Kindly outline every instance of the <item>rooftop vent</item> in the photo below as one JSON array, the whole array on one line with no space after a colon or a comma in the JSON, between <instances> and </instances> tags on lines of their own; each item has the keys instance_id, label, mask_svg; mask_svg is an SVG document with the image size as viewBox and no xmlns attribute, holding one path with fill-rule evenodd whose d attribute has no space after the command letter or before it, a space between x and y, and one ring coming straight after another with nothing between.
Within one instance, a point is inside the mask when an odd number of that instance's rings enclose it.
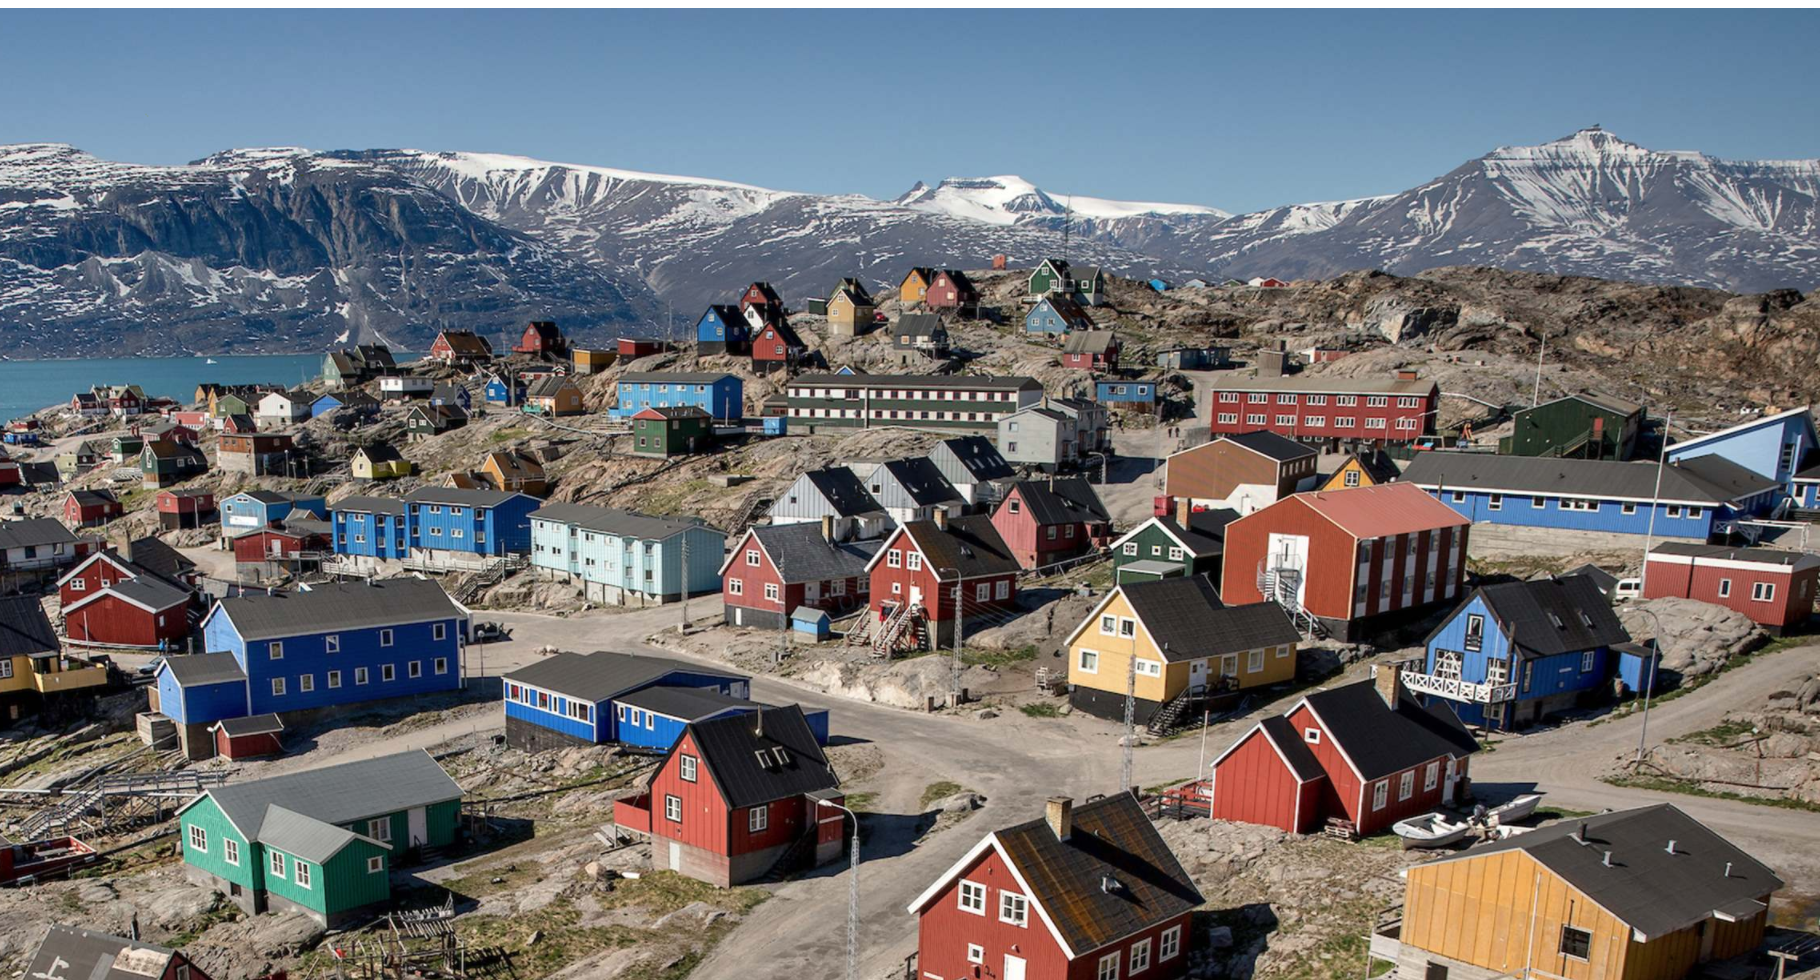
<instances>
[{"instance_id":1,"label":"rooftop vent","mask_svg":"<svg viewBox=\"0 0 1820 980\"><path fill-rule=\"evenodd\" d=\"M1668 854L1673 855L1677 854L1676 845L1677 841L1674 839L1669 839L1665 849Z\"/></svg>"},{"instance_id":2,"label":"rooftop vent","mask_svg":"<svg viewBox=\"0 0 1820 980\"><path fill-rule=\"evenodd\" d=\"M1126 889L1122 882L1109 873L1101 876L1101 889L1103 893L1110 895L1125 895Z\"/></svg>"}]
</instances>

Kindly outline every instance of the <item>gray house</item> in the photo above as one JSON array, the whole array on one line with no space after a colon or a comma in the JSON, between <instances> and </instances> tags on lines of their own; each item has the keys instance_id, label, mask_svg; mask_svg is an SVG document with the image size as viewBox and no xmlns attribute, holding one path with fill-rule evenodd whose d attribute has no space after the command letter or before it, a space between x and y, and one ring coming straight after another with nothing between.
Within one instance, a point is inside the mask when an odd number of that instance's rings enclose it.
<instances>
[{"instance_id":1,"label":"gray house","mask_svg":"<svg viewBox=\"0 0 1820 980\"><path fill-rule=\"evenodd\" d=\"M997 424L999 448L1005 459L1012 463L1038 467L1051 472L1077 459L1075 419L1054 408L1046 406L1033 406L1000 418Z\"/></svg>"},{"instance_id":2,"label":"gray house","mask_svg":"<svg viewBox=\"0 0 1820 980\"><path fill-rule=\"evenodd\" d=\"M983 436L967 436L941 441L930 451L928 458L970 506L989 506L1001 498L1005 485L1016 475L1011 465L989 439Z\"/></svg>"},{"instance_id":3,"label":"gray house","mask_svg":"<svg viewBox=\"0 0 1820 980\"><path fill-rule=\"evenodd\" d=\"M1080 458L1084 461L1092 452L1110 452L1110 414L1105 405L1087 398L1066 397L1050 399L1047 403L1049 407L1071 418L1075 424L1074 443Z\"/></svg>"},{"instance_id":4,"label":"gray house","mask_svg":"<svg viewBox=\"0 0 1820 980\"><path fill-rule=\"evenodd\" d=\"M860 477L847 467L830 467L803 473L774 501L770 509L771 524L827 523L829 536L834 540L868 539L882 535L891 525L891 521L881 504L870 495Z\"/></svg>"},{"instance_id":5,"label":"gray house","mask_svg":"<svg viewBox=\"0 0 1820 980\"><path fill-rule=\"evenodd\" d=\"M936 357L946 357L950 349L950 336L941 315L929 313L902 314L893 328L893 346L900 351L918 351Z\"/></svg>"},{"instance_id":6,"label":"gray house","mask_svg":"<svg viewBox=\"0 0 1820 980\"><path fill-rule=\"evenodd\" d=\"M888 461L875 466L865 480L866 490L897 524L933 520L936 512L941 511L951 518L961 516L967 502L930 459L925 456Z\"/></svg>"}]
</instances>

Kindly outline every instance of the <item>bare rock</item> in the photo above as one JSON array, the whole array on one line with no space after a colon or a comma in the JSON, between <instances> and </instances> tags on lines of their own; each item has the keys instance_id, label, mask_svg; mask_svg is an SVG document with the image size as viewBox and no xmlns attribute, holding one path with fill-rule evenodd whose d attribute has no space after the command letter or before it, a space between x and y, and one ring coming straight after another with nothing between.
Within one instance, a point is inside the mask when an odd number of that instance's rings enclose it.
<instances>
[{"instance_id":1,"label":"bare rock","mask_svg":"<svg viewBox=\"0 0 1820 980\"><path fill-rule=\"evenodd\" d=\"M221 899L214 891L184 882L180 882L147 895L143 900L143 911L152 923L164 928L179 929L210 912Z\"/></svg>"},{"instance_id":2,"label":"bare rock","mask_svg":"<svg viewBox=\"0 0 1820 980\"><path fill-rule=\"evenodd\" d=\"M1691 599L1663 598L1630 603L1617 607L1620 620L1635 638L1659 637L1664 668L1688 677L1696 677L1716 671L1732 658L1755 648L1764 640L1765 634L1745 616L1727 608Z\"/></svg>"}]
</instances>

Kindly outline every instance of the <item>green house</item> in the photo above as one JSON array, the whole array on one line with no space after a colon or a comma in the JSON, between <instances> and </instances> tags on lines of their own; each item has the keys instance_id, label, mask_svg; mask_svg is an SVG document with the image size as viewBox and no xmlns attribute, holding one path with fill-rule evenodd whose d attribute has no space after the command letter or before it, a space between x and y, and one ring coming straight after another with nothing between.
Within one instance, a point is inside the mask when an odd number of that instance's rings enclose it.
<instances>
[{"instance_id":1,"label":"green house","mask_svg":"<svg viewBox=\"0 0 1820 980\"><path fill-rule=\"evenodd\" d=\"M1223 534L1225 525L1239 515L1228 509L1194 511L1187 515L1188 522L1185 527L1176 516L1154 516L1114 542L1111 547L1115 571L1115 584L1206 574L1217 585L1223 556Z\"/></svg>"},{"instance_id":2,"label":"green house","mask_svg":"<svg viewBox=\"0 0 1820 980\"><path fill-rule=\"evenodd\" d=\"M1499 454L1509 455L1629 461L1634 458L1643 420L1643 408L1639 404L1601 393L1584 392L1561 397L1514 413L1512 435L1499 439Z\"/></svg>"},{"instance_id":3,"label":"green house","mask_svg":"<svg viewBox=\"0 0 1820 980\"><path fill-rule=\"evenodd\" d=\"M445 847L456 839L462 790L427 753L421 750L212 788L179 810L180 838L187 879L215 889L249 914L285 910L305 914L327 927L342 926L390 899L390 869L415 862L427 850Z\"/></svg>"},{"instance_id":4,"label":"green house","mask_svg":"<svg viewBox=\"0 0 1820 980\"><path fill-rule=\"evenodd\" d=\"M713 440L713 419L706 411L696 406L648 407L632 416L635 454L664 457L691 454L705 450Z\"/></svg>"},{"instance_id":5,"label":"green house","mask_svg":"<svg viewBox=\"0 0 1820 980\"><path fill-rule=\"evenodd\" d=\"M1028 295L1035 297L1057 294L1067 295L1079 304L1091 306L1102 305L1106 300L1106 284L1103 270L1096 267L1073 269L1066 260L1046 259L1033 270L1028 280Z\"/></svg>"}]
</instances>

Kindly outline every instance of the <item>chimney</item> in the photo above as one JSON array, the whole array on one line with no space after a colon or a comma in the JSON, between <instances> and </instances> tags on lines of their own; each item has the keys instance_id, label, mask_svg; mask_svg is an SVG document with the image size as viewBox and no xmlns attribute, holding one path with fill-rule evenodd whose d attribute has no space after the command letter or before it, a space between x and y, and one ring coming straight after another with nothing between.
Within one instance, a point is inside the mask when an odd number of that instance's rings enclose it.
<instances>
[{"instance_id":1,"label":"chimney","mask_svg":"<svg viewBox=\"0 0 1820 980\"><path fill-rule=\"evenodd\" d=\"M834 517L831 515L823 515L820 520L821 532L825 541L834 542Z\"/></svg>"},{"instance_id":2,"label":"chimney","mask_svg":"<svg viewBox=\"0 0 1820 980\"><path fill-rule=\"evenodd\" d=\"M1399 702L1400 678L1401 664L1374 665L1373 676L1375 687L1388 708L1396 711Z\"/></svg>"},{"instance_id":3,"label":"chimney","mask_svg":"<svg viewBox=\"0 0 1820 980\"><path fill-rule=\"evenodd\" d=\"M1047 800L1045 819L1058 841L1069 841L1072 831L1072 799L1068 797L1052 797Z\"/></svg>"},{"instance_id":4,"label":"chimney","mask_svg":"<svg viewBox=\"0 0 1820 980\"><path fill-rule=\"evenodd\" d=\"M1671 855L1677 854L1676 847L1676 839L1669 839L1666 846L1666 852Z\"/></svg>"},{"instance_id":5,"label":"chimney","mask_svg":"<svg viewBox=\"0 0 1820 980\"><path fill-rule=\"evenodd\" d=\"M1577 843L1582 844L1586 844L1586 835L1587 825L1583 820L1569 837Z\"/></svg>"},{"instance_id":6,"label":"chimney","mask_svg":"<svg viewBox=\"0 0 1820 980\"><path fill-rule=\"evenodd\" d=\"M1607 868L1612 867L1612 850L1604 850L1602 858L1602 865Z\"/></svg>"},{"instance_id":7,"label":"chimney","mask_svg":"<svg viewBox=\"0 0 1820 980\"><path fill-rule=\"evenodd\" d=\"M757 705L754 712L754 735L758 737L763 737L763 705Z\"/></svg>"},{"instance_id":8,"label":"chimney","mask_svg":"<svg viewBox=\"0 0 1820 980\"><path fill-rule=\"evenodd\" d=\"M933 512L932 519L937 529L946 531L948 525L948 515L946 509L938 506Z\"/></svg>"},{"instance_id":9,"label":"chimney","mask_svg":"<svg viewBox=\"0 0 1820 980\"><path fill-rule=\"evenodd\" d=\"M1185 497L1177 498L1175 519L1178 524L1184 528L1188 528L1193 509L1191 500Z\"/></svg>"},{"instance_id":10,"label":"chimney","mask_svg":"<svg viewBox=\"0 0 1820 980\"><path fill-rule=\"evenodd\" d=\"M1414 381L1418 379L1419 373L1417 369L1409 368L1403 368L1396 371L1396 379L1402 381Z\"/></svg>"}]
</instances>

